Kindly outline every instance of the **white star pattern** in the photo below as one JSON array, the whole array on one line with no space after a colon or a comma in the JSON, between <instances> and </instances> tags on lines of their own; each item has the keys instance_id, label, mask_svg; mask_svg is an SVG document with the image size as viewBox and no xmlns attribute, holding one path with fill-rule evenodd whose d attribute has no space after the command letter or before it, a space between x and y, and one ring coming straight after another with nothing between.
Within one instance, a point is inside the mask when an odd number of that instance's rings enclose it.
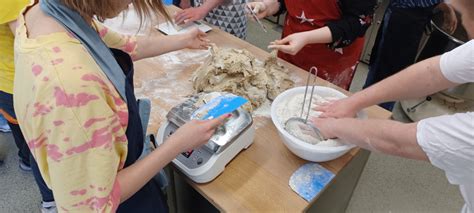
<instances>
[{"instance_id":1,"label":"white star pattern","mask_svg":"<svg viewBox=\"0 0 474 213\"><path fill-rule=\"evenodd\" d=\"M361 25L365 25L368 23L364 20L366 19L365 15L363 15L359 17L359 21Z\"/></svg>"},{"instance_id":2,"label":"white star pattern","mask_svg":"<svg viewBox=\"0 0 474 213\"><path fill-rule=\"evenodd\" d=\"M310 19L306 18L304 11L303 10L301 16L296 16L296 18L301 20L300 23L301 24L305 23L306 22L311 23L309 24L314 25L313 23L314 19Z\"/></svg>"}]
</instances>

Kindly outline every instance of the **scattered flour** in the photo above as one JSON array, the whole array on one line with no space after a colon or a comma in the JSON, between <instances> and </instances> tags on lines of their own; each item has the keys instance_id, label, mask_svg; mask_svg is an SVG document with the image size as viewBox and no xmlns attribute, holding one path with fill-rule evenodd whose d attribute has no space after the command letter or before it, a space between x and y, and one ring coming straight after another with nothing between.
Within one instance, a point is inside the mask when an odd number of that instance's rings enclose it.
<instances>
[{"instance_id":1,"label":"scattered flour","mask_svg":"<svg viewBox=\"0 0 474 213\"><path fill-rule=\"evenodd\" d=\"M261 104L261 106L256 109L252 112L252 115L258 117L264 117L271 118L271 101L269 100L267 100Z\"/></svg>"},{"instance_id":2,"label":"scattered flour","mask_svg":"<svg viewBox=\"0 0 474 213\"><path fill-rule=\"evenodd\" d=\"M301 117L301 111L303 103L304 94L299 94L289 98L288 100L284 101L279 105L277 107L277 114L278 120L284 127L287 120L293 117L300 117L305 118L308 112L307 109L310 97L309 98L310 94L307 95L305 104L306 104L303 115ZM302 128L298 125L290 128L292 128L293 135L306 142L312 144L320 146L339 146L344 145L337 140L331 139L320 141L316 138L314 133L309 129L305 127ZM335 97L322 97L314 93L313 97L311 109L309 113L309 117L318 117L322 112L312 110L314 107L318 105L329 101L339 99Z\"/></svg>"},{"instance_id":3,"label":"scattered flour","mask_svg":"<svg viewBox=\"0 0 474 213\"><path fill-rule=\"evenodd\" d=\"M196 67L209 56L209 51L205 50L190 50L186 49L172 52L151 58L145 59L161 67L154 70L153 67L146 67L146 76L142 74L144 77L135 79L135 93L138 98L150 98L152 101L152 112L153 116L150 116L150 124L159 124L165 119L169 109L181 103L187 99L189 95L192 95L194 91L191 84L187 82L189 78L186 72L190 72L195 67Z\"/></svg>"}]
</instances>

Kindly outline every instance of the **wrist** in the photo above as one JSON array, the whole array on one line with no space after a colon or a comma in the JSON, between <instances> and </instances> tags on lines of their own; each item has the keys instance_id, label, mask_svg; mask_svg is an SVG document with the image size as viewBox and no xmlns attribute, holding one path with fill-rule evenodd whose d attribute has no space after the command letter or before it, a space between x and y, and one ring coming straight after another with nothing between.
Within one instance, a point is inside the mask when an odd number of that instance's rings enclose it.
<instances>
[{"instance_id":1,"label":"wrist","mask_svg":"<svg viewBox=\"0 0 474 213\"><path fill-rule=\"evenodd\" d=\"M263 0L262 2L264 5L266 9L265 11L267 11L265 15L266 16L275 15L280 9L281 5L278 1L274 0Z\"/></svg>"},{"instance_id":2,"label":"wrist","mask_svg":"<svg viewBox=\"0 0 474 213\"><path fill-rule=\"evenodd\" d=\"M183 49L189 47L190 45L190 40L189 42L190 38L189 33L183 33L185 34L176 35L179 37L175 40L177 40L178 46L177 50Z\"/></svg>"},{"instance_id":3,"label":"wrist","mask_svg":"<svg viewBox=\"0 0 474 213\"><path fill-rule=\"evenodd\" d=\"M197 8L200 10L201 14L204 14L204 16L217 6L219 5L212 4L210 1L206 1L206 2Z\"/></svg>"},{"instance_id":4,"label":"wrist","mask_svg":"<svg viewBox=\"0 0 474 213\"><path fill-rule=\"evenodd\" d=\"M306 32L301 32L300 35L302 43L305 45L312 43L311 39L312 37L312 32L310 31L304 31Z\"/></svg>"},{"instance_id":5,"label":"wrist","mask_svg":"<svg viewBox=\"0 0 474 213\"><path fill-rule=\"evenodd\" d=\"M351 96L346 99L347 105L348 106L351 108L354 113L356 113L367 107L367 106L364 95L359 92Z\"/></svg>"},{"instance_id":6,"label":"wrist","mask_svg":"<svg viewBox=\"0 0 474 213\"><path fill-rule=\"evenodd\" d=\"M163 150L169 153L173 156L176 156L181 153L186 149L180 145L179 141L177 141L176 137L172 136L171 135L160 147L164 148L163 149Z\"/></svg>"}]
</instances>

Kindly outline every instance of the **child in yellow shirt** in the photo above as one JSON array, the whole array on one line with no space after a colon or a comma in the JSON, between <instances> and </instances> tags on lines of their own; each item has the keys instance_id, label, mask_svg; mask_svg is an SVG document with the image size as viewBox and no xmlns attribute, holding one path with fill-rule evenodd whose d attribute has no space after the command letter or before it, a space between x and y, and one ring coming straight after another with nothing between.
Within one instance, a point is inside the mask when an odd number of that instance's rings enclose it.
<instances>
[{"instance_id":1,"label":"child in yellow shirt","mask_svg":"<svg viewBox=\"0 0 474 213\"><path fill-rule=\"evenodd\" d=\"M20 169L27 171L32 171L41 194L42 199L41 212L49 212L56 211L53 194L48 188L41 177L41 175L30 153L29 149L18 124L13 107L13 97L14 63L14 53L13 48L14 36L13 32L16 27L16 20L22 9L28 4L29 0L0 0L0 23L0 111L1 115L7 118L8 122L6 125L10 127L15 142L19 150L18 154L20 158ZM0 146L0 152L7 152L3 147ZM2 154L0 153L0 163L2 160Z\"/></svg>"},{"instance_id":2,"label":"child in yellow shirt","mask_svg":"<svg viewBox=\"0 0 474 213\"><path fill-rule=\"evenodd\" d=\"M163 212L168 210L160 195L160 189L152 177L180 153L202 145L207 142L216 129L223 122L224 117L206 121L192 121L184 125L169 138L167 142L139 161L137 161L143 149L143 133L137 112L137 105L133 92L133 65L130 58L137 60L184 48L207 48L208 42L204 34L196 29L182 35L137 37L119 35L93 21L94 15L99 19L112 18L127 7L131 1L101 0L82 0L83 4L74 4L75 0L41 0L38 6L36 1L20 16L15 43L15 60L16 70L14 94L15 111L29 147L38 164L43 178L54 194L59 211L84 212ZM104 66L100 56L94 55L90 44L76 35L77 31L85 30L94 28L95 35L85 35L85 39L100 37L101 41L95 41L97 46L106 45L110 50L107 56L113 56L122 70L112 70ZM160 1L137 0L132 3L139 14L149 15L149 10L169 18ZM125 92L111 79L109 70L118 75L125 74ZM86 23L85 28L73 28L77 23ZM63 19L55 14L65 15L71 19ZM106 61L105 64L116 62Z\"/></svg>"}]
</instances>

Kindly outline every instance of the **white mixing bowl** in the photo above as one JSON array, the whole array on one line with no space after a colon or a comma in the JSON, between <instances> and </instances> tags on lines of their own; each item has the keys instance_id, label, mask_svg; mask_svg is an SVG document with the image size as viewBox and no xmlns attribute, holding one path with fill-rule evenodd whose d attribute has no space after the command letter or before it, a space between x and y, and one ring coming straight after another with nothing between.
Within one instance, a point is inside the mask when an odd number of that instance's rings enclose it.
<instances>
[{"instance_id":1,"label":"white mixing bowl","mask_svg":"<svg viewBox=\"0 0 474 213\"><path fill-rule=\"evenodd\" d=\"M271 106L271 117L274 124L278 130L279 134L287 148L296 155L306 160L316 162L322 162L332 160L337 158L348 152L351 148L356 147L353 145L329 146L315 145L307 143L299 139L287 132L284 128L284 124L281 123L277 115L277 108L281 103L289 98L299 94L304 94L305 90L305 87L297 87L285 91L276 97ZM314 93L322 97L330 97L343 98L347 96L337 90L327 87L315 86ZM366 112L362 111L357 114L358 118L366 119L367 117ZM310 87L307 94L310 95Z\"/></svg>"}]
</instances>

